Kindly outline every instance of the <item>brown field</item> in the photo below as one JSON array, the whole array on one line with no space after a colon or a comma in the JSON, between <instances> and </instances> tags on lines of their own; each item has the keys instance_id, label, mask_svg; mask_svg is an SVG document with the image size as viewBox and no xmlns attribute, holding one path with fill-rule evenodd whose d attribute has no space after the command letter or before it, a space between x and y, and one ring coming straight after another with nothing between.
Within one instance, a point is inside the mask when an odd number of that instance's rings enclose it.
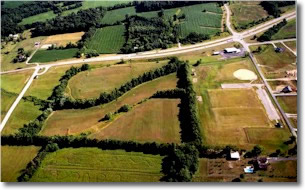
<instances>
[{"instance_id":1,"label":"brown field","mask_svg":"<svg viewBox=\"0 0 305 190\"><path fill-rule=\"evenodd\" d=\"M22 169L25 169L27 165L37 154L40 148L41 147L29 146L1 146L1 182L16 182L21 173L20 173Z\"/></svg>"},{"instance_id":2,"label":"brown field","mask_svg":"<svg viewBox=\"0 0 305 190\"><path fill-rule=\"evenodd\" d=\"M297 96L287 96L285 97L277 97L277 99L280 105L285 112L288 113L296 114L297 112Z\"/></svg>"},{"instance_id":3,"label":"brown field","mask_svg":"<svg viewBox=\"0 0 305 190\"><path fill-rule=\"evenodd\" d=\"M291 85L291 87L294 92L297 91L297 81L268 81L269 84L273 91L279 91L283 90L283 88L289 85L290 87Z\"/></svg>"},{"instance_id":4,"label":"brown field","mask_svg":"<svg viewBox=\"0 0 305 190\"><path fill-rule=\"evenodd\" d=\"M285 44L286 45L294 51L296 52L297 50L297 45L296 41L290 41L288 42L284 42Z\"/></svg>"},{"instance_id":5,"label":"brown field","mask_svg":"<svg viewBox=\"0 0 305 190\"><path fill-rule=\"evenodd\" d=\"M139 102L144 99L149 97L159 90L172 89L176 87L177 78L175 73L167 76L156 79L150 82L145 83L131 90L115 101L104 105L82 110L63 110L54 112L47 120L41 132L42 135L55 135L78 134L89 131L93 133L98 131L100 123L99 120L103 118L106 114L110 112L114 112L118 109L125 104L133 105Z\"/></svg>"},{"instance_id":6,"label":"brown field","mask_svg":"<svg viewBox=\"0 0 305 190\"><path fill-rule=\"evenodd\" d=\"M115 139L124 140L147 141L165 143L180 143L180 136L179 132L180 130L178 118L178 111L179 113L178 105L181 100L171 99L152 99L133 108L134 109L114 120L114 121L102 128L96 133L89 137L100 139Z\"/></svg>"},{"instance_id":7,"label":"brown field","mask_svg":"<svg viewBox=\"0 0 305 190\"><path fill-rule=\"evenodd\" d=\"M56 44L58 46L64 46L70 42L73 43L75 43L81 39L81 38L84 34L84 32L78 32L74 33L70 33L54 35L47 37L43 43L46 44Z\"/></svg>"},{"instance_id":8,"label":"brown field","mask_svg":"<svg viewBox=\"0 0 305 190\"><path fill-rule=\"evenodd\" d=\"M72 78L69 82L66 91L67 94L76 99L95 98L99 96L101 92L110 92L116 88L119 88L120 86L133 78L137 77L145 72L158 68L164 65L166 63L143 62L141 63L133 63L127 64L115 65L108 67L103 67L80 73Z\"/></svg>"}]
</instances>

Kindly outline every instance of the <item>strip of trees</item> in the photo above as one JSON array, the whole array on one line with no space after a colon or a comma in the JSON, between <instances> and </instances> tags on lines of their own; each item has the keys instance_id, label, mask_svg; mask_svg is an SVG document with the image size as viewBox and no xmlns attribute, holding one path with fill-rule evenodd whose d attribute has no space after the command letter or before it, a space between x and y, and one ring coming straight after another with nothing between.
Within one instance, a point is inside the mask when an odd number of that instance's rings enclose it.
<instances>
[{"instance_id":1,"label":"strip of trees","mask_svg":"<svg viewBox=\"0 0 305 190\"><path fill-rule=\"evenodd\" d=\"M280 9L280 7L286 7L284 6L294 5L295 3L295 1L261 1L260 5L269 13L267 14L274 16L276 18L281 16L279 15L283 12Z\"/></svg>"},{"instance_id":2,"label":"strip of trees","mask_svg":"<svg viewBox=\"0 0 305 190\"><path fill-rule=\"evenodd\" d=\"M275 25L271 28L269 29L265 32L259 37L256 39L261 42L266 41L270 41L273 35L277 33L280 29L286 25L287 23L286 19L284 19L284 20L276 25Z\"/></svg>"}]
</instances>

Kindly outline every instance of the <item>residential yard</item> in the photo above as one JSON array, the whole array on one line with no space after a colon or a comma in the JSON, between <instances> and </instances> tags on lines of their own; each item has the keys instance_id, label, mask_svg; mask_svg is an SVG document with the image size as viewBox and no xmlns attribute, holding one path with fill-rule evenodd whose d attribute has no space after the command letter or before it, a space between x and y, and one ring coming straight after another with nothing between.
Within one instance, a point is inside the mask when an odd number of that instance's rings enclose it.
<instances>
[{"instance_id":1,"label":"residential yard","mask_svg":"<svg viewBox=\"0 0 305 190\"><path fill-rule=\"evenodd\" d=\"M90 40L88 44L88 48L96 50L99 53L104 53L102 54L111 53L119 53L125 42L124 31L125 33L125 26L123 25L117 25L115 26L110 26L98 29Z\"/></svg>"},{"instance_id":2,"label":"residential yard","mask_svg":"<svg viewBox=\"0 0 305 190\"><path fill-rule=\"evenodd\" d=\"M292 19L294 20L287 21L289 22L283 27L275 34L273 35L271 39L273 40L286 39L292 38L296 38L296 19Z\"/></svg>"},{"instance_id":3,"label":"residential yard","mask_svg":"<svg viewBox=\"0 0 305 190\"><path fill-rule=\"evenodd\" d=\"M297 114L297 96L287 96L285 97L277 97L277 99L283 110L287 113Z\"/></svg>"},{"instance_id":4,"label":"residential yard","mask_svg":"<svg viewBox=\"0 0 305 190\"><path fill-rule=\"evenodd\" d=\"M173 143L180 143L180 129L178 117L179 110L178 105L180 101L179 99L151 99L146 102L135 106L132 110L127 113L118 116L113 120L115 121L105 122L104 127L100 128L98 132L89 137L100 139L108 139L129 140L145 142Z\"/></svg>"},{"instance_id":5,"label":"residential yard","mask_svg":"<svg viewBox=\"0 0 305 190\"><path fill-rule=\"evenodd\" d=\"M21 170L25 169L27 165L37 154L40 148L41 147L29 146L1 146L1 182L17 182L17 178L21 175Z\"/></svg>"},{"instance_id":6,"label":"residential yard","mask_svg":"<svg viewBox=\"0 0 305 190\"><path fill-rule=\"evenodd\" d=\"M148 71L161 67L166 63L164 62L160 63L150 62L133 62L129 63L111 66L107 67L103 67L94 69L84 72L78 74L69 80L68 86L65 92L70 96L76 99L83 98L95 98L99 96L101 92L110 92L116 88L119 88L120 86L128 81L141 75Z\"/></svg>"},{"instance_id":7,"label":"residential yard","mask_svg":"<svg viewBox=\"0 0 305 190\"><path fill-rule=\"evenodd\" d=\"M44 42L44 44L56 44L57 48L59 46L65 46L70 42L74 44L79 41L84 34L84 32L76 32L74 33L70 33L54 35L48 36Z\"/></svg>"},{"instance_id":8,"label":"residential yard","mask_svg":"<svg viewBox=\"0 0 305 190\"><path fill-rule=\"evenodd\" d=\"M176 74L170 74L172 75L165 76L143 84L131 90L116 100L104 105L100 106L93 107L88 109L64 110L56 111L49 117L45 123L43 128L40 134L49 136L54 135L79 134L83 132L88 132L92 134L99 131L99 126L103 123L99 122L107 113L116 111L125 104L133 105L149 97L159 90L173 89L176 88L176 83L177 81Z\"/></svg>"},{"instance_id":9,"label":"residential yard","mask_svg":"<svg viewBox=\"0 0 305 190\"><path fill-rule=\"evenodd\" d=\"M258 62L261 66L260 66L266 78L282 78L286 76L286 71L296 69L296 56L293 54L287 49L283 50L285 51L277 54L274 50L274 47L271 45L262 45L261 47L262 51L258 53L254 53L254 55ZM252 50L256 50L259 46L252 46L251 48ZM282 44L274 44L278 47L283 47Z\"/></svg>"},{"instance_id":10,"label":"residential yard","mask_svg":"<svg viewBox=\"0 0 305 190\"><path fill-rule=\"evenodd\" d=\"M71 148L66 148L57 151L46 156L41 165L30 181L33 182L140 182L157 182L161 177L161 163L162 157L158 155L152 155L140 153L128 152L120 150L103 150L96 148L79 148L75 149Z\"/></svg>"},{"instance_id":11,"label":"residential yard","mask_svg":"<svg viewBox=\"0 0 305 190\"><path fill-rule=\"evenodd\" d=\"M56 50L58 49L48 50L39 50L37 51L29 62L32 63L37 63L35 62L41 63L48 62L52 62L65 59L73 58L76 56L76 52L79 50L76 48L72 48L68 49L62 49Z\"/></svg>"}]
</instances>

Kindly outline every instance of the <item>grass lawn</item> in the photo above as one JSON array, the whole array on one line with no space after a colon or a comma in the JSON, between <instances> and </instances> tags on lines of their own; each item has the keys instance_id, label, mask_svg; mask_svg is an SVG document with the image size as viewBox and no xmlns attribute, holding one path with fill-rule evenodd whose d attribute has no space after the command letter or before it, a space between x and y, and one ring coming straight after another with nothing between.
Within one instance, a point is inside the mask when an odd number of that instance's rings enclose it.
<instances>
[{"instance_id":1,"label":"grass lawn","mask_svg":"<svg viewBox=\"0 0 305 190\"><path fill-rule=\"evenodd\" d=\"M285 51L281 53L277 53L274 51L274 47L271 45L265 45L261 46L262 50L260 53L254 53L254 55L258 62L261 66L262 71L263 71L266 78L282 78L286 76L286 71L296 69L296 65L293 63L296 63L296 56L289 51L289 50L285 49ZM283 45L281 44L274 44L278 47L283 47ZM254 49L258 48L258 46L255 46L251 48Z\"/></svg>"},{"instance_id":2,"label":"grass lawn","mask_svg":"<svg viewBox=\"0 0 305 190\"><path fill-rule=\"evenodd\" d=\"M31 63L40 62L51 62L60 60L67 59L75 57L76 53L79 50L76 48L69 48L71 49L55 50L39 50L37 51L29 62Z\"/></svg>"},{"instance_id":3,"label":"grass lawn","mask_svg":"<svg viewBox=\"0 0 305 190\"><path fill-rule=\"evenodd\" d=\"M1 117L0 122L2 118L4 118L9 109L17 97L17 95L15 95L1 89Z\"/></svg>"},{"instance_id":4,"label":"grass lawn","mask_svg":"<svg viewBox=\"0 0 305 190\"><path fill-rule=\"evenodd\" d=\"M241 32L242 28L250 28L245 26L248 25L248 24L254 21L258 21L260 19L264 18L268 16L268 14L261 5L258 4L261 3L257 1L249 2L251 1L244 2L246 1L241 1L237 2L232 2L230 3L230 7L232 14L232 21L234 28Z\"/></svg>"},{"instance_id":5,"label":"grass lawn","mask_svg":"<svg viewBox=\"0 0 305 190\"><path fill-rule=\"evenodd\" d=\"M290 41L288 42L284 42L285 44L286 45L294 51L296 52L297 50L297 46L296 41Z\"/></svg>"},{"instance_id":6,"label":"grass lawn","mask_svg":"<svg viewBox=\"0 0 305 190\"><path fill-rule=\"evenodd\" d=\"M296 36L296 19L292 19L294 20L287 21L289 22L283 27L275 34L273 35L271 39L273 40L284 39L291 38L295 38Z\"/></svg>"},{"instance_id":7,"label":"grass lawn","mask_svg":"<svg viewBox=\"0 0 305 190\"><path fill-rule=\"evenodd\" d=\"M277 99L279 103L283 110L287 113L297 114L297 96L288 96L284 97L277 97Z\"/></svg>"},{"instance_id":8,"label":"grass lawn","mask_svg":"<svg viewBox=\"0 0 305 190\"><path fill-rule=\"evenodd\" d=\"M27 164L36 156L40 148L41 147L29 146L1 146L1 182L17 182L17 178L21 175L21 170L26 168Z\"/></svg>"},{"instance_id":9,"label":"grass lawn","mask_svg":"<svg viewBox=\"0 0 305 190\"><path fill-rule=\"evenodd\" d=\"M13 112L5 126L3 130L2 129L2 134L5 135L12 134L18 131L18 129L23 127L24 124L26 124L35 119L42 113L37 106L36 106L31 102L26 102L23 100L21 100Z\"/></svg>"},{"instance_id":10,"label":"grass lawn","mask_svg":"<svg viewBox=\"0 0 305 190\"><path fill-rule=\"evenodd\" d=\"M71 148L65 148L54 153L48 154L42 162L41 166L30 180L32 182L157 182L162 175L161 172L161 163L162 157L158 155L152 155L140 153L128 152L120 150L103 150L96 148L79 148L75 149Z\"/></svg>"},{"instance_id":11,"label":"grass lawn","mask_svg":"<svg viewBox=\"0 0 305 190\"><path fill-rule=\"evenodd\" d=\"M110 92L116 88L119 88L120 86L133 78L137 77L145 72L158 68L164 65L166 63L144 62L136 62L134 63L130 63L99 68L84 72L78 74L69 80L68 86L66 90L67 94L76 99L81 98L95 98L99 96L101 92Z\"/></svg>"},{"instance_id":12,"label":"grass lawn","mask_svg":"<svg viewBox=\"0 0 305 190\"><path fill-rule=\"evenodd\" d=\"M98 29L90 40L88 44L88 48L96 50L99 53L118 53L123 46L125 42L125 38L124 35L125 29L124 25L118 25L114 26L110 26L99 29Z\"/></svg>"},{"instance_id":13,"label":"grass lawn","mask_svg":"<svg viewBox=\"0 0 305 190\"><path fill-rule=\"evenodd\" d=\"M109 123L107 122L106 126L102 128L96 133L89 137L100 139L109 139L128 140L132 140L146 142L173 143L180 143L180 130L178 116L179 111L178 106L180 99L151 99L135 107L127 113L119 116Z\"/></svg>"},{"instance_id":14,"label":"grass lawn","mask_svg":"<svg viewBox=\"0 0 305 190\"><path fill-rule=\"evenodd\" d=\"M25 71L13 73L3 74L1 76L1 88L6 90L6 91L15 93L19 94L25 85L28 79L29 79L33 72L33 70L27 70Z\"/></svg>"},{"instance_id":15,"label":"grass lawn","mask_svg":"<svg viewBox=\"0 0 305 190\"><path fill-rule=\"evenodd\" d=\"M76 32L74 33L70 33L60 34L48 36L44 42L44 44L56 44L56 46L65 46L70 42L76 44L77 40L78 42L84 34L84 32Z\"/></svg>"},{"instance_id":16,"label":"grass lawn","mask_svg":"<svg viewBox=\"0 0 305 190\"><path fill-rule=\"evenodd\" d=\"M14 63L12 62L13 60L17 55L18 48L25 48L23 49L27 52L32 52L36 49L34 46L35 42L39 41L41 42L47 37L38 37L32 38L30 37L31 33L28 30L23 33L23 36L27 37L26 38L25 40L19 42L13 43L15 42L8 42L8 44L4 45L4 47L1 51L1 67L2 71L13 70L13 69L29 67L33 66L31 65L26 65L25 62L19 63ZM4 44L2 43L1 43L2 45Z\"/></svg>"},{"instance_id":17,"label":"grass lawn","mask_svg":"<svg viewBox=\"0 0 305 190\"><path fill-rule=\"evenodd\" d=\"M149 97L159 90L171 89L176 88L176 83L177 81L176 74L170 74L172 75L165 76L143 84L131 90L116 100L104 105L100 106L93 107L88 109L64 110L57 111L52 114L47 120L41 132L42 135L54 135L79 134L83 132L91 132L92 134L99 131L100 127L103 127L103 123L99 122L105 115L110 112L114 112L119 109L122 105L127 104L132 105L136 104L142 100Z\"/></svg>"}]
</instances>

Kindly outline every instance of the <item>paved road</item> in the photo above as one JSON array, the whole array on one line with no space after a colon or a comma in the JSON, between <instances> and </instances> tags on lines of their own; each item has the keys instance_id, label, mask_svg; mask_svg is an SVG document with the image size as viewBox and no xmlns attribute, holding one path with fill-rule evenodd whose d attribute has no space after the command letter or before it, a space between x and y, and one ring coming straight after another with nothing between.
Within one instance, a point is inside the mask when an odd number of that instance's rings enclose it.
<instances>
[{"instance_id":1,"label":"paved road","mask_svg":"<svg viewBox=\"0 0 305 190\"><path fill-rule=\"evenodd\" d=\"M297 96L297 93L275 93L274 96Z\"/></svg>"}]
</instances>

